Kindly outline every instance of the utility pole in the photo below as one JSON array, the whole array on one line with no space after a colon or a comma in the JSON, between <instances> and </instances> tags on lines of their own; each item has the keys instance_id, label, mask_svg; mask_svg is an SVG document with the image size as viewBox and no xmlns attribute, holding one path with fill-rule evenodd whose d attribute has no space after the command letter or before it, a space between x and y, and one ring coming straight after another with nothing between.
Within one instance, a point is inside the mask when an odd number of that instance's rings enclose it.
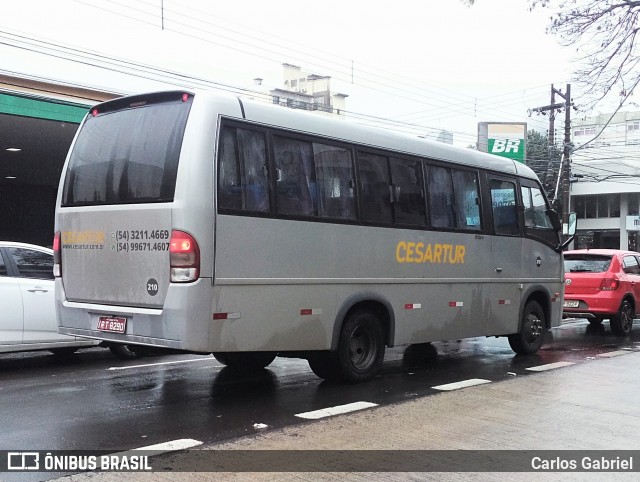
<instances>
[{"instance_id":1,"label":"utility pole","mask_svg":"<svg viewBox=\"0 0 640 482\"><path fill-rule=\"evenodd\" d=\"M549 124L548 143L549 149L554 148L555 146L555 121L556 109L551 109L549 115ZM552 84L551 89L551 99L550 106L556 105L555 100L555 94L556 92Z\"/></svg>"},{"instance_id":2,"label":"utility pole","mask_svg":"<svg viewBox=\"0 0 640 482\"><path fill-rule=\"evenodd\" d=\"M545 115L547 111L550 111L550 124L548 137L549 141L549 148L553 147L555 142L554 128L555 113L564 108L565 112L565 123L563 149L554 196L555 201L561 192L562 206L562 223L567 225L568 221L570 194L570 184L569 180L570 172L571 138L571 108L573 104L571 97L571 85L567 84L565 93L551 85L551 104L530 109L530 112L534 112ZM555 103L555 95L559 95L565 102Z\"/></svg>"},{"instance_id":3,"label":"utility pole","mask_svg":"<svg viewBox=\"0 0 640 482\"><path fill-rule=\"evenodd\" d=\"M562 182L562 203L563 207L562 214L562 218L563 224L568 226L568 222L570 198L570 173L571 151L571 109L572 105L571 94L571 85L567 83L565 95L558 93L565 101L565 128L563 148L563 156L565 161L562 167L562 172L561 176Z\"/></svg>"}]
</instances>

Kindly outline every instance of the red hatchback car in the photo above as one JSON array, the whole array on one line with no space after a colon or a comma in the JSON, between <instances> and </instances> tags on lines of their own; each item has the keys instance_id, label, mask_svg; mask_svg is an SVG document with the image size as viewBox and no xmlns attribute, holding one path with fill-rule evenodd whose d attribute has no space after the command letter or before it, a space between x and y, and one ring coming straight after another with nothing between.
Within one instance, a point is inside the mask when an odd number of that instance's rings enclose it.
<instances>
[{"instance_id":1,"label":"red hatchback car","mask_svg":"<svg viewBox=\"0 0 640 482\"><path fill-rule=\"evenodd\" d=\"M565 291L563 306L563 317L587 318L592 324L598 324L609 318L612 331L615 335L624 336L629 334L640 305L640 253L628 251L608 249L571 250L564 253Z\"/></svg>"}]
</instances>

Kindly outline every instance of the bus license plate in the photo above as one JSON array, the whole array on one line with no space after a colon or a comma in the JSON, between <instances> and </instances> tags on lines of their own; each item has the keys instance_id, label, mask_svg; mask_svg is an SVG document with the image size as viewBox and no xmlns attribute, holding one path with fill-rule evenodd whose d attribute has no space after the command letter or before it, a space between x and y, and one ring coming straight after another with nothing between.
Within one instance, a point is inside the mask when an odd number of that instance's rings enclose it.
<instances>
[{"instance_id":1,"label":"bus license plate","mask_svg":"<svg viewBox=\"0 0 640 482\"><path fill-rule=\"evenodd\" d=\"M566 308L577 308L579 305L579 301L577 300L565 300L563 303L563 307Z\"/></svg>"},{"instance_id":2,"label":"bus license plate","mask_svg":"<svg viewBox=\"0 0 640 482\"><path fill-rule=\"evenodd\" d=\"M97 328L100 331L110 332L117 333L125 333L126 325L126 321L127 321L125 317L106 317L104 316L99 318Z\"/></svg>"}]
</instances>

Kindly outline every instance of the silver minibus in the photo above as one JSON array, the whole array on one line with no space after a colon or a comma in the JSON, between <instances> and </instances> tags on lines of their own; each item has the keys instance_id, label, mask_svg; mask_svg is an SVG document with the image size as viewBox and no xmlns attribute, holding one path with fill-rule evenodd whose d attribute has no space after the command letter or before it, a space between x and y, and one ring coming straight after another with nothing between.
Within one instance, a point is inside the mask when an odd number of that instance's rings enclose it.
<instances>
[{"instance_id":1,"label":"silver minibus","mask_svg":"<svg viewBox=\"0 0 640 482\"><path fill-rule=\"evenodd\" d=\"M380 370L386 347L482 336L505 336L516 353L532 353L540 348L545 331L561 322L563 275L559 217L551 209L536 175L526 165L496 156L360 125L344 119L207 92L169 91L123 97L94 106L82 122L63 169L57 201L54 237L56 304L60 333L107 341L213 354L222 364L243 368L265 367L277 356L305 357L318 377L356 382L369 379Z\"/></svg>"}]
</instances>

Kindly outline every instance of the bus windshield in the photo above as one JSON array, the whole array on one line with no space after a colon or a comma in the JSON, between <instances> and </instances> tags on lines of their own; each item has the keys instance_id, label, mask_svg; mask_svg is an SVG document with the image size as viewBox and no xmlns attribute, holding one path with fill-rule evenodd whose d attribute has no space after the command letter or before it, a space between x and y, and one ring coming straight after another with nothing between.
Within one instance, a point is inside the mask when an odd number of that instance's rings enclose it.
<instances>
[{"instance_id":1,"label":"bus windshield","mask_svg":"<svg viewBox=\"0 0 640 482\"><path fill-rule=\"evenodd\" d=\"M146 103L142 106L132 108L130 103L105 112L92 111L81 129L71 155L64 185L62 206L99 205L150 202L165 202L173 200L178 162L183 136L191 102L169 99L158 102Z\"/></svg>"}]
</instances>

